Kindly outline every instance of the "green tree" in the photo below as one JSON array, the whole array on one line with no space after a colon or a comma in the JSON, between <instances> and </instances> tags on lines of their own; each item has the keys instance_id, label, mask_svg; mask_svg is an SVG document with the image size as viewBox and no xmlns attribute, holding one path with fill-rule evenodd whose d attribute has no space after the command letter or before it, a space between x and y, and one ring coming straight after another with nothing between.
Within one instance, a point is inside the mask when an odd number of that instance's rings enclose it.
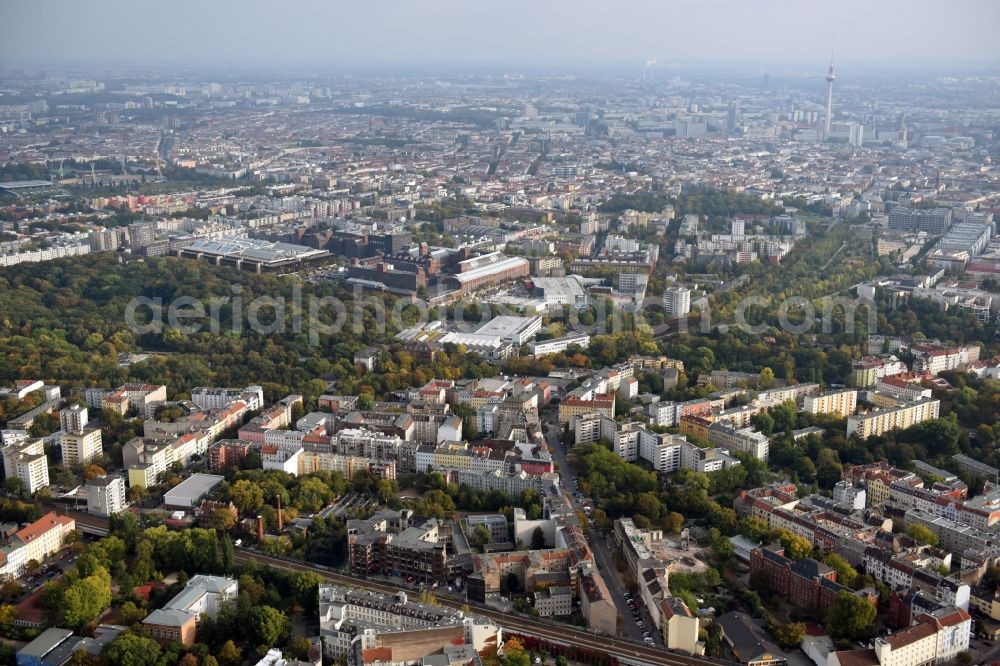
<instances>
[{"instance_id":1,"label":"green tree","mask_svg":"<svg viewBox=\"0 0 1000 666\"><path fill-rule=\"evenodd\" d=\"M129 552L134 552L138 538L139 530L139 519L135 514L130 511L124 511L113 515L110 519L110 528L112 533L121 539Z\"/></svg>"},{"instance_id":2,"label":"green tree","mask_svg":"<svg viewBox=\"0 0 1000 666\"><path fill-rule=\"evenodd\" d=\"M481 548L491 542L491 534L489 528L484 524L479 524L473 529L472 538L472 542L474 546Z\"/></svg>"},{"instance_id":3,"label":"green tree","mask_svg":"<svg viewBox=\"0 0 1000 666\"><path fill-rule=\"evenodd\" d=\"M260 509L264 503L264 499L263 492L260 486L248 480L245 479L237 481L231 485L229 491L230 497L237 509L243 514Z\"/></svg>"},{"instance_id":4,"label":"green tree","mask_svg":"<svg viewBox=\"0 0 1000 666\"><path fill-rule=\"evenodd\" d=\"M787 558L794 560L799 560L808 557L812 554L812 546L808 539L804 538L786 530L782 530L779 534L779 540Z\"/></svg>"},{"instance_id":5,"label":"green tree","mask_svg":"<svg viewBox=\"0 0 1000 666\"><path fill-rule=\"evenodd\" d=\"M877 614L874 606L866 599L842 589L838 594L831 609L827 615L825 625L827 629L834 638L840 638L855 642L870 636L874 629L874 622Z\"/></svg>"},{"instance_id":6,"label":"green tree","mask_svg":"<svg viewBox=\"0 0 1000 666\"><path fill-rule=\"evenodd\" d=\"M762 519L754 517L746 517L740 521L739 528L739 533L752 540L759 543L766 539L769 532L769 528L767 522Z\"/></svg>"},{"instance_id":7,"label":"green tree","mask_svg":"<svg viewBox=\"0 0 1000 666\"><path fill-rule=\"evenodd\" d=\"M209 519L209 523L212 528L224 532L228 531L234 527L236 523L236 518L230 509L225 507L216 507L213 511Z\"/></svg>"},{"instance_id":8,"label":"green tree","mask_svg":"<svg viewBox=\"0 0 1000 666\"><path fill-rule=\"evenodd\" d=\"M70 584L63 594L62 605L62 618L64 623L73 627L80 627L96 618L100 613L110 605L111 599L111 577L107 570L102 567L97 567L93 574Z\"/></svg>"},{"instance_id":9,"label":"green tree","mask_svg":"<svg viewBox=\"0 0 1000 666\"><path fill-rule=\"evenodd\" d=\"M287 647L287 651L292 658L300 660L307 660L309 651L312 646L312 642L307 637L300 635L295 635L290 638Z\"/></svg>"},{"instance_id":10,"label":"green tree","mask_svg":"<svg viewBox=\"0 0 1000 666\"><path fill-rule=\"evenodd\" d=\"M270 606L257 606L251 610L248 619L251 635L256 644L274 647L289 629L289 620L283 613Z\"/></svg>"},{"instance_id":11,"label":"green tree","mask_svg":"<svg viewBox=\"0 0 1000 666\"><path fill-rule=\"evenodd\" d=\"M315 513L321 510L332 498L332 494L328 486L320 479L315 477L307 476L300 480L293 497L293 504L302 511L308 513Z\"/></svg>"},{"instance_id":12,"label":"green tree","mask_svg":"<svg viewBox=\"0 0 1000 666\"><path fill-rule=\"evenodd\" d=\"M801 623L790 623L788 624L773 626L771 629L771 633L774 638L776 643L781 647L787 649L798 647L801 643L805 636L805 625Z\"/></svg>"},{"instance_id":13,"label":"green tree","mask_svg":"<svg viewBox=\"0 0 1000 666\"><path fill-rule=\"evenodd\" d=\"M0 607L0 625L10 625L17 617L17 610L13 605L5 604Z\"/></svg>"},{"instance_id":14,"label":"green tree","mask_svg":"<svg viewBox=\"0 0 1000 666\"><path fill-rule=\"evenodd\" d=\"M718 529L713 527L710 531L712 548L718 557L722 560L727 560L733 556L734 548L730 539L721 533Z\"/></svg>"},{"instance_id":15,"label":"green tree","mask_svg":"<svg viewBox=\"0 0 1000 666\"><path fill-rule=\"evenodd\" d=\"M858 573L844 557L832 552L826 555L824 559L825 563L837 572L837 582L848 587L854 587L859 577Z\"/></svg>"},{"instance_id":16,"label":"green tree","mask_svg":"<svg viewBox=\"0 0 1000 666\"><path fill-rule=\"evenodd\" d=\"M160 645L156 641L128 631L118 636L105 650L102 655L105 663L111 666L148 666L156 663L161 653Z\"/></svg>"},{"instance_id":17,"label":"green tree","mask_svg":"<svg viewBox=\"0 0 1000 666\"><path fill-rule=\"evenodd\" d=\"M126 544L122 539L114 535L110 535L92 544L87 550L87 554L96 558L99 565L109 570L118 562L123 561L126 553Z\"/></svg>"},{"instance_id":18,"label":"green tree","mask_svg":"<svg viewBox=\"0 0 1000 666\"><path fill-rule=\"evenodd\" d=\"M129 626L140 622L146 617L147 613L145 609L138 607L133 601L126 601L119 609L119 615L120 623Z\"/></svg>"},{"instance_id":19,"label":"green tree","mask_svg":"<svg viewBox=\"0 0 1000 666\"><path fill-rule=\"evenodd\" d=\"M764 367L761 371L758 378L758 387L763 390L773 388L775 384L775 378L773 370L769 367Z\"/></svg>"},{"instance_id":20,"label":"green tree","mask_svg":"<svg viewBox=\"0 0 1000 666\"><path fill-rule=\"evenodd\" d=\"M23 481L19 478L14 476L7 478L4 482L5 490L9 493L17 497L23 498L25 495L25 487Z\"/></svg>"},{"instance_id":21,"label":"green tree","mask_svg":"<svg viewBox=\"0 0 1000 666\"><path fill-rule=\"evenodd\" d=\"M93 666L94 661L92 656L84 649L77 649L72 654L68 662L66 662L66 666Z\"/></svg>"},{"instance_id":22,"label":"green tree","mask_svg":"<svg viewBox=\"0 0 1000 666\"><path fill-rule=\"evenodd\" d=\"M222 540L221 561L223 572L228 575L233 572L235 565L235 552L233 542L229 535L224 535Z\"/></svg>"},{"instance_id":23,"label":"green tree","mask_svg":"<svg viewBox=\"0 0 1000 666\"><path fill-rule=\"evenodd\" d=\"M233 640L227 640L222 646L216 656L219 662L220 666L238 666L242 661L242 653L240 648L235 644Z\"/></svg>"},{"instance_id":24,"label":"green tree","mask_svg":"<svg viewBox=\"0 0 1000 666\"><path fill-rule=\"evenodd\" d=\"M301 572L294 575L291 580L291 587L297 603L308 612L311 612L318 608L318 589L323 580L319 575L312 572Z\"/></svg>"},{"instance_id":25,"label":"green tree","mask_svg":"<svg viewBox=\"0 0 1000 666\"><path fill-rule=\"evenodd\" d=\"M918 542L932 546L937 546L939 541L937 536L930 529L923 525L918 524L914 524L907 527L906 534Z\"/></svg>"},{"instance_id":26,"label":"green tree","mask_svg":"<svg viewBox=\"0 0 1000 666\"><path fill-rule=\"evenodd\" d=\"M505 646L502 662L503 666L531 666L531 662L530 655L523 649L510 649Z\"/></svg>"},{"instance_id":27,"label":"green tree","mask_svg":"<svg viewBox=\"0 0 1000 666\"><path fill-rule=\"evenodd\" d=\"M679 534L683 528L684 520L684 516L679 513L672 511L667 514L666 521L666 528L673 534Z\"/></svg>"}]
</instances>

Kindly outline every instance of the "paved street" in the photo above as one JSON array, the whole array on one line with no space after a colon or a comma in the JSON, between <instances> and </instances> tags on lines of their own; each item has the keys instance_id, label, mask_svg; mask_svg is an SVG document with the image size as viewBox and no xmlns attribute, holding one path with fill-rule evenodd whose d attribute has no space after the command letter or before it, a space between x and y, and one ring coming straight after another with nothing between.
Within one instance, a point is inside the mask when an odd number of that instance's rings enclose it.
<instances>
[{"instance_id":1,"label":"paved street","mask_svg":"<svg viewBox=\"0 0 1000 666\"><path fill-rule=\"evenodd\" d=\"M629 609L624 595L626 591L622 577L615 567L613 556L607 540L599 531L585 527L588 543L616 605L622 618L621 633L625 637L641 641L643 632L648 631L658 646L662 644L654 625L638 600L635 600L645 624L643 628L638 627ZM562 430L555 410L542 416L547 441L563 487L564 491L575 509L583 511L582 500L573 494L577 489L573 483L573 471L570 467L566 453L560 440Z\"/></svg>"}]
</instances>

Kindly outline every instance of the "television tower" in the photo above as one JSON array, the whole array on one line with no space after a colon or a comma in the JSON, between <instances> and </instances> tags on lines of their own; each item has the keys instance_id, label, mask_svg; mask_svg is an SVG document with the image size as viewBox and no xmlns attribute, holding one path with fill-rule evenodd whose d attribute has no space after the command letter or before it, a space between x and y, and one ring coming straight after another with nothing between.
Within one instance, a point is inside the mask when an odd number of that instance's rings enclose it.
<instances>
[{"instance_id":1,"label":"television tower","mask_svg":"<svg viewBox=\"0 0 1000 666\"><path fill-rule=\"evenodd\" d=\"M832 100L833 84L835 80L833 56L833 49L831 49L831 56L828 73L826 79L828 85L826 107L826 112L824 126L824 138L830 134L831 130L832 108Z\"/></svg>"}]
</instances>

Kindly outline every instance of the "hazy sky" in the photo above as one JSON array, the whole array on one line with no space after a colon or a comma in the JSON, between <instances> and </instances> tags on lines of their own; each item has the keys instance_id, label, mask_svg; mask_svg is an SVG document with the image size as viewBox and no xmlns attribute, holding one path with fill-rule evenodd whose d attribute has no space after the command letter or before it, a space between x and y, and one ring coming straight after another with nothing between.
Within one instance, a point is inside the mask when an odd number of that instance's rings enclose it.
<instances>
[{"instance_id":1,"label":"hazy sky","mask_svg":"<svg viewBox=\"0 0 1000 666\"><path fill-rule=\"evenodd\" d=\"M125 0L0 0L0 65L184 64L210 67L292 65L341 71L446 66L452 70L464 67L588 69L594 67L640 66L650 56L662 63L733 63L751 69L777 71L786 64L811 70L826 63L835 31L837 62L873 67L932 64L989 67L1000 65L1000 47L995 36L1000 24L1000 0L709 0L406 0Z\"/></svg>"}]
</instances>

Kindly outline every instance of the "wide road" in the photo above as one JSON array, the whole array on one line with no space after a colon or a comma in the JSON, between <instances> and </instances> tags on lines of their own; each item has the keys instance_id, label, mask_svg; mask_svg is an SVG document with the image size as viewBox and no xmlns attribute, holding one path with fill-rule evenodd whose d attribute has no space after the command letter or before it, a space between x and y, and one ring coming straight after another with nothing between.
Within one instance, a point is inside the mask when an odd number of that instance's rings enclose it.
<instances>
[{"instance_id":1,"label":"wide road","mask_svg":"<svg viewBox=\"0 0 1000 666\"><path fill-rule=\"evenodd\" d=\"M621 662L659 666L699 666L728 663L721 660L690 656L666 651L662 648L648 647L620 638L597 634L568 625L550 623L515 616L475 605L471 613L491 620L510 633L536 637L554 644L581 647L611 656ZM293 572L311 572L326 580L339 584L386 594L395 594L401 588L387 584L332 572L325 568L303 562L272 557L243 549L236 549L235 558L238 562L253 561L260 565ZM463 603L445 598L437 598L441 606L457 609L462 609Z\"/></svg>"},{"instance_id":2,"label":"wide road","mask_svg":"<svg viewBox=\"0 0 1000 666\"><path fill-rule=\"evenodd\" d=\"M636 599L645 627L639 628L629 609L624 595L626 591L615 565L614 559L605 536L598 531L584 526L586 537L597 564L612 596L612 600L622 616L621 628L627 636L636 640L642 640L642 633L647 630L657 645L662 644L662 640L640 600ZM543 416L547 444L560 477L560 481L574 509L583 512L582 502L572 493L577 489L572 480L573 473L560 440L562 427L558 420L558 412L555 410Z\"/></svg>"},{"instance_id":3,"label":"wide road","mask_svg":"<svg viewBox=\"0 0 1000 666\"><path fill-rule=\"evenodd\" d=\"M612 656L621 662L659 666L701 666L709 664L724 664L729 662L667 651L661 647L650 647L622 638L593 633L570 625L515 616L476 605L473 614L489 618L508 631L536 637L558 645L579 646ZM235 559L242 562L253 560L259 564L289 571L309 571L339 584L391 594L400 590L398 586L331 572L326 568L304 562L271 557L241 548L236 550ZM52 509L74 518L79 528L92 534L102 536L108 533L109 519L66 509L53 505ZM601 565L606 580L618 604L621 592L609 553L606 562ZM461 609L461 602L439 597L438 602L444 606ZM590 544L596 544L606 552L608 548L597 539L591 539ZM600 563L604 558L595 551L595 555ZM633 622L630 615L625 622ZM625 609L624 603L619 609Z\"/></svg>"}]
</instances>

